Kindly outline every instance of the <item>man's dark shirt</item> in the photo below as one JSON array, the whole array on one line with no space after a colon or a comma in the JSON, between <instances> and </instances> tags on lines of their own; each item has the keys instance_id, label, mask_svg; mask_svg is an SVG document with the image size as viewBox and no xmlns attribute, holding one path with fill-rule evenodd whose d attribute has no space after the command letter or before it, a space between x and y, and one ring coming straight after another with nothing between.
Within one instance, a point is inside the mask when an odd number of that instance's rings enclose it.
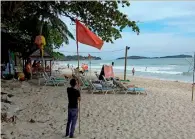
<instances>
[{"instance_id":1,"label":"man's dark shirt","mask_svg":"<svg viewBox=\"0 0 195 139\"><path fill-rule=\"evenodd\" d=\"M68 108L78 108L78 99L80 96L80 92L76 89L72 87L68 87L67 89L68 99L69 101Z\"/></svg>"}]
</instances>

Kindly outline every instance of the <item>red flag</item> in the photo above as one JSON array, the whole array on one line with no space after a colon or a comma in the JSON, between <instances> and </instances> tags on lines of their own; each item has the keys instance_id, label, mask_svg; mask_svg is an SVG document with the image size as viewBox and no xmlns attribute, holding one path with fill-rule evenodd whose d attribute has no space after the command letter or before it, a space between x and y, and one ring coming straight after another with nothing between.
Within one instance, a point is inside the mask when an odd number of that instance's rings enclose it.
<instances>
[{"instance_id":1,"label":"red flag","mask_svg":"<svg viewBox=\"0 0 195 139\"><path fill-rule=\"evenodd\" d=\"M76 21L76 31L77 41L84 44L92 46L98 49L101 49L103 45L103 41L97 36L86 27L77 20Z\"/></svg>"}]
</instances>

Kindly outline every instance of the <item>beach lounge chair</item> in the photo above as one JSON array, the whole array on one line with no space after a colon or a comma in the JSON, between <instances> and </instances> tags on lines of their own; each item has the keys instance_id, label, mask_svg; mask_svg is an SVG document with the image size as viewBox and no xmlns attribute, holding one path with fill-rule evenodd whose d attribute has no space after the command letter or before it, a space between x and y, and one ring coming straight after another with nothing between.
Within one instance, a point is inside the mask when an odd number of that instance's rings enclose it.
<instances>
[{"instance_id":1,"label":"beach lounge chair","mask_svg":"<svg viewBox=\"0 0 195 139\"><path fill-rule=\"evenodd\" d=\"M107 83L112 85L114 83L111 83L111 80L114 78L115 80L119 80L124 83L130 83L130 80L120 80L120 78L116 77L111 78L110 80L107 80L103 74L102 76L104 81L107 82ZM96 71L95 74L98 80L99 80L99 76L100 76ZM109 81L110 83L108 83Z\"/></svg>"},{"instance_id":2,"label":"beach lounge chair","mask_svg":"<svg viewBox=\"0 0 195 139\"><path fill-rule=\"evenodd\" d=\"M67 82L68 84L68 80L64 78L60 78L52 76L47 76L49 75L45 72L43 72L43 76L45 80L45 87L47 84L51 84L51 83L55 86L59 86L59 84L63 84L65 87Z\"/></svg>"},{"instance_id":3,"label":"beach lounge chair","mask_svg":"<svg viewBox=\"0 0 195 139\"><path fill-rule=\"evenodd\" d=\"M113 80L108 80L105 78L106 77L102 75L103 79L103 83L105 83L105 86L109 86L114 88L115 87L116 87L113 82Z\"/></svg>"},{"instance_id":4,"label":"beach lounge chair","mask_svg":"<svg viewBox=\"0 0 195 139\"><path fill-rule=\"evenodd\" d=\"M80 80L82 84L81 88L80 86L81 91L85 89L89 89L90 85L89 83L84 77L80 76Z\"/></svg>"},{"instance_id":5,"label":"beach lounge chair","mask_svg":"<svg viewBox=\"0 0 195 139\"><path fill-rule=\"evenodd\" d=\"M99 80L99 74L96 72L94 72L98 80Z\"/></svg>"},{"instance_id":6,"label":"beach lounge chair","mask_svg":"<svg viewBox=\"0 0 195 139\"><path fill-rule=\"evenodd\" d=\"M130 80L120 80L120 82L125 83L130 83Z\"/></svg>"},{"instance_id":7,"label":"beach lounge chair","mask_svg":"<svg viewBox=\"0 0 195 139\"><path fill-rule=\"evenodd\" d=\"M147 93L144 88L134 87L127 87L119 81L116 81L114 78L113 80L114 84L116 84L119 88L119 90L117 91L124 92L126 93L124 94L131 93L139 94L143 93L147 94Z\"/></svg>"},{"instance_id":8,"label":"beach lounge chair","mask_svg":"<svg viewBox=\"0 0 195 139\"><path fill-rule=\"evenodd\" d=\"M113 88L109 87L104 87L103 85L95 83L91 83L93 82L90 80L89 81L90 87L89 92L90 90L92 94L96 92L102 92L103 94L107 94L109 92L113 92L111 93L115 94L115 90Z\"/></svg>"},{"instance_id":9,"label":"beach lounge chair","mask_svg":"<svg viewBox=\"0 0 195 139\"><path fill-rule=\"evenodd\" d=\"M81 91L85 89L89 89L90 87L89 80L85 78L87 77L80 75L79 79L80 77L80 81L82 84L80 87ZM97 81L92 81L92 83L98 84L102 84L102 81L96 80Z\"/></svg>"},{"instance_id":10,"label":"beach lounge chair","mask_svg":"<svg viewBox=\"0 0 195 139\"><path fill-rule=\"evenodd\" d=\"M105 86L112 87L114 87L113 81L111 80L107 80L103 74L102 76L103 80L102 84ZM98 80L99 80L99 75L96 71L95 74Z\"/></svg>"},{"instance_id":11,"label":"beach lounge chair","mask_svg":"<svg viewBox=\"0 0 195 139\"><path fill-rule=\"evenodd\" d=\"M51 79L53 78L49 78L46 76L44 75L46 74L42 74L44 81L44 86L49 85L57 86L56 85L55 80ZM39 86L40 84L40 77L39 79Z\"/></svg>"}]
</instances>

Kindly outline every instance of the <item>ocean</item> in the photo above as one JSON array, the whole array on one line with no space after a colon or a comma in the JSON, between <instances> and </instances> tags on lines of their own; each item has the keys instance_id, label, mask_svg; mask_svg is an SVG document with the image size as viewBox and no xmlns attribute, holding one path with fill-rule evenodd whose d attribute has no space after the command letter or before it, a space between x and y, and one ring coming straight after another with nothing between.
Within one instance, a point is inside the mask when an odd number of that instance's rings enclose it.
<instances>
[{"instance_id":1,"label":"ocean","mask_svg":"<svg viewBox=\"0 0 195 139\"><path fill-rule=\"evenodd\" d=\"M127 76L132 74L132 69L134 66L135 72L135 76L145 77L150 78L157 78L163 80L169 80L187 82L192 82L193 64L193 58L187 58L189 59L181 58L165 58L163 59L128 59L127 62ZM118 60L92 60L91 63L91 69L100 72L102 65L106 64L107 65L111 65L113 61L114 62L114 66L113 68L115 73L124 73L124 61L125 60L122 59ZM67 67L67 64L73 65L75 68L77 65L77 61L55 61L55 68L62 67L60 68ZM85 60L86 61L80 61L80 65L83 63L89 64L89 61Z\"/></svg>"}]
</instances>

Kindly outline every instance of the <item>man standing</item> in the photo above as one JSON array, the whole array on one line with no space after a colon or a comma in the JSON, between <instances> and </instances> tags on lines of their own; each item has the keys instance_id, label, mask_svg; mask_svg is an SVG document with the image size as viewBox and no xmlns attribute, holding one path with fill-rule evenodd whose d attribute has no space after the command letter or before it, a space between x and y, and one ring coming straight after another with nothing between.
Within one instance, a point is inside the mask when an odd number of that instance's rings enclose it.
<instances>
[{"instance_id":1,"label":"man standing","mask_svg":"<svg viewBox=\"0 0 195 139\"><path fill-rule=\"evenodd\" d=\"M75 79L71 79L70 83L71 87L68 87L67 90L69 104L68 105L68 120L66 130L66 136L65 134L66 138L68 135L70 138L74 138L74 132L77 120L78 114L78 101L80 101L80 94L79 90L76 89L77 81Z\"/></svg>"},{"instance_id":2,"label":"man standing","mask_svg":"<svg viewBox=\"0 0 195 139\"><path fill-rule=\"evenodd\" d=\"M114 62L112 62L112 66L114 66Z\"/></svg>"},{"instance_id":3,"label":"man standing","mask_svg":"<svg viewBox=\"0 0 195 139\"><path fill-rule=\"evenodd\" d=\"M133 77L135 73L135 69L133 67L132 72Z\"/></svg>"},{"instance_id":4,"label":"man standing","mask_svg":"<svg viewBox=\"0 0 195 139\"><path fill-rule=\"evenodd\" d=\"M31 60L29 58L25 66L25 76L28 80L31 79L31 75L32 71L31 66Z\"/></svg>"}]
</instances>

